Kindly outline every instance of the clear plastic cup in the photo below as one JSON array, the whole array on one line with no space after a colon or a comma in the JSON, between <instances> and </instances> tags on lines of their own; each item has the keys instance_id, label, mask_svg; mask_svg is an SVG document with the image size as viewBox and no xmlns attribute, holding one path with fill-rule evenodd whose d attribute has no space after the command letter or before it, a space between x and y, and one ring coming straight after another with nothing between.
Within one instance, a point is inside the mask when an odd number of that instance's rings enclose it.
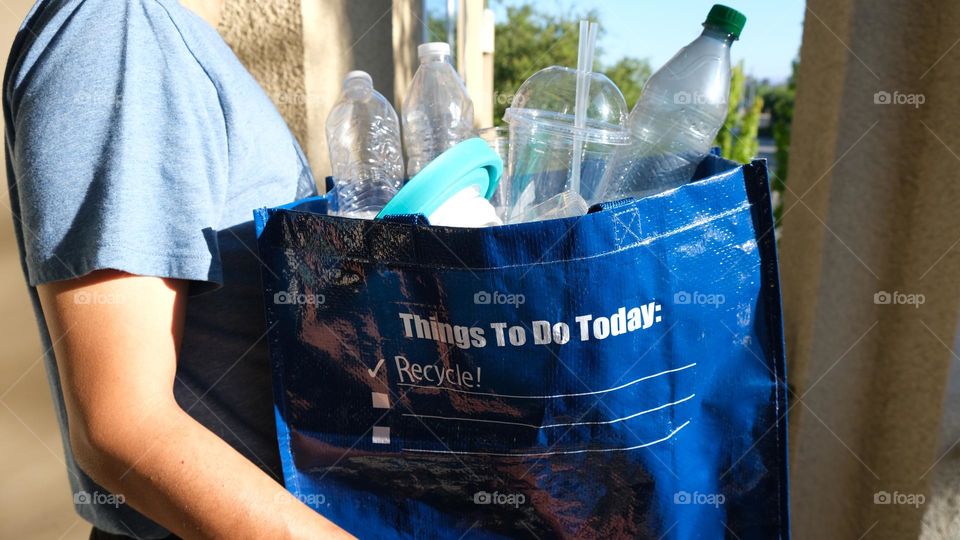
<instances>
[{"instance_id":1,"label":"clear plastic cup","mask_svg":"<svg viewBox=\"0 0 960 540\"><path fill-rule=\"evenodd\" d=\"M570 189L574 167L579 175L579 196L590 201L602 177L607 163L617 149L630 141L629 131L624 127L628 109L622 94L613 82L602 74L589 72L585 113L582 126L576 125L575 111L577 86L577 70L553 65L540 71L524 81L503 118L509 125L510 140L507 170L509 182L507 222L512 223L535 220L536 214L528 211ZM573 193L561 198L574 201Z\"/></svg>"},{"instance_id":2,"label":"clear plastic cup","mask_svg":"<svg viewBox=\"0 0 960 540\"><path fill-rule=\"evenodd\" d=\"M517 222L536 221L580 216L585 214L588 210L589 206L585 200L577 193L569 189L558 194L543 202L527 208L523 214L518 217Z\"/></svg>"},{"instance_id":3,"label":"clear plastic cup","mask_svg":"<svg viewBox=\"0 0 960 540\"><path fill-rule=\"evenodd\" d=\"M489 127L479 130L479 135L501 158L504 164L508 164L509 150L509 130L503 126L498 126L494 127ZM496 208L497 214L501 219L505 219L509 206L508 195L510 191L509 184L509 177L506 171L504 171L496 191L490 199L491 204Z\"/></svg>"}]
</instances>

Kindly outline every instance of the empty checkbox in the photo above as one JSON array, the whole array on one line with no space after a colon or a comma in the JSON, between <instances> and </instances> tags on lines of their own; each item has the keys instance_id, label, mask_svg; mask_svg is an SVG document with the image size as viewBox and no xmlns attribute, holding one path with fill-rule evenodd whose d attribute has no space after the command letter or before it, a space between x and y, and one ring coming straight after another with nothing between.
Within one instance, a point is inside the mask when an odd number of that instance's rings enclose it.
<instances>
[{"instance_id":1,"label":"empty checkbox","mask_svg":"<svg viewBox=\"0 0 960 540\"><path fill-rule=\"evenodd\" d=\"M378 409L390 409L389 397L386 393L372 392L372 404L373 408Z\"/></svg>"},{"instance_id":2,"label":"empty checkbox","mask_svg":"<svg viewBox=\"0 0 960 540\"><path fill-rule=\"evenodd\" d=\"M375 444L390 444L390 427L374 426L373 429L372 442Z\"/></svg>"}]
</instances>

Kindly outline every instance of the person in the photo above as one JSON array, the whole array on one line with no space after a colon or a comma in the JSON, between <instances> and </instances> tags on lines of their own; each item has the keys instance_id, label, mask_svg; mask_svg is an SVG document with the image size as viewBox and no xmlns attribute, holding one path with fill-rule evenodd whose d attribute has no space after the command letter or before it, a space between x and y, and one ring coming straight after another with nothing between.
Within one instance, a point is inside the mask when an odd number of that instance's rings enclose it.
<instances>
[{"instance_id":1,"label":"person","mask_svg":"<svg viewBox=\"0 0 960 540\"><path fill-rule=\"evenodd\" d=\"M6 171L17 239L41 334L76 510L95 526L90 538L200 538L333 538L350 536L284 490L275 434L266 334L252 217L253 208L281 204L315 193L315 184L302 151L272 103L213 28L174 0L40 0L30 11L14 41L3 79Z\"/></svg>"}]
</instances>

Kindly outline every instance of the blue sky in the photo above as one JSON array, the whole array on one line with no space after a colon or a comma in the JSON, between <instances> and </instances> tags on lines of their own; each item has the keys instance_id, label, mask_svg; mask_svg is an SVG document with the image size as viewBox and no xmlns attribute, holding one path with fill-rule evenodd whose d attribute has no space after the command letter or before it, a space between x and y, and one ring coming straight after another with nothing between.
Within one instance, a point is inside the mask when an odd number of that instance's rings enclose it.
<instances>
[{"instance_id":1,"label":"blue sky","mask_svg":"<svg viewBox=\"0 0 960 540\"><path fill-rule=\"evenodd\" d=\"M605 63L610 63L623 56L647 58L655 70L667 61L673 53L696 37L701 29L701 24L715 0L539 0L533 3L540 9L548 12L580 15L592 9L598 12L598 20L605 33L598 43L604 51L601 60ZM732 61L744 60L747 75L767 79L780 83L789 75L791 62L798 54L801 39L805 5L804 0L726 0L726 4L747 14L747 23L741 38L732 48ZM494 11L499 22L505 20L506 6L524 4L522 0L490 0L489 4ZM446 3L442 0L428 1L428 7L435 12L444 12Z\"/></svg>"}]
</instances>

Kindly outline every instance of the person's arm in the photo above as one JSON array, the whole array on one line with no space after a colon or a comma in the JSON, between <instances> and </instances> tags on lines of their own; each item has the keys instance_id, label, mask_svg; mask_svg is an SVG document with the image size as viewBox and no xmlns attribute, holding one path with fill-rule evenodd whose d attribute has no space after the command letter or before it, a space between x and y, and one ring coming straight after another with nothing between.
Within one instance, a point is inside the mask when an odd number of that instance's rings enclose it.
<instances>
[{"instance_id":1,"label":"person's arm","mask_svg":"<svg viewBox=\"0 0 960 540\"><path fill-rule=\"evenodd\" d=\"M183 411L174 400L173 389L187 294L187 281L138 276L103 269L80 278L39 285L38 290L54 347L68 415L70 441L78 463L94 480L115 494L123 494L127 503L182 538L347 538L351 536L293 497L263 471Z\"/></svg>"}]
</instances>

